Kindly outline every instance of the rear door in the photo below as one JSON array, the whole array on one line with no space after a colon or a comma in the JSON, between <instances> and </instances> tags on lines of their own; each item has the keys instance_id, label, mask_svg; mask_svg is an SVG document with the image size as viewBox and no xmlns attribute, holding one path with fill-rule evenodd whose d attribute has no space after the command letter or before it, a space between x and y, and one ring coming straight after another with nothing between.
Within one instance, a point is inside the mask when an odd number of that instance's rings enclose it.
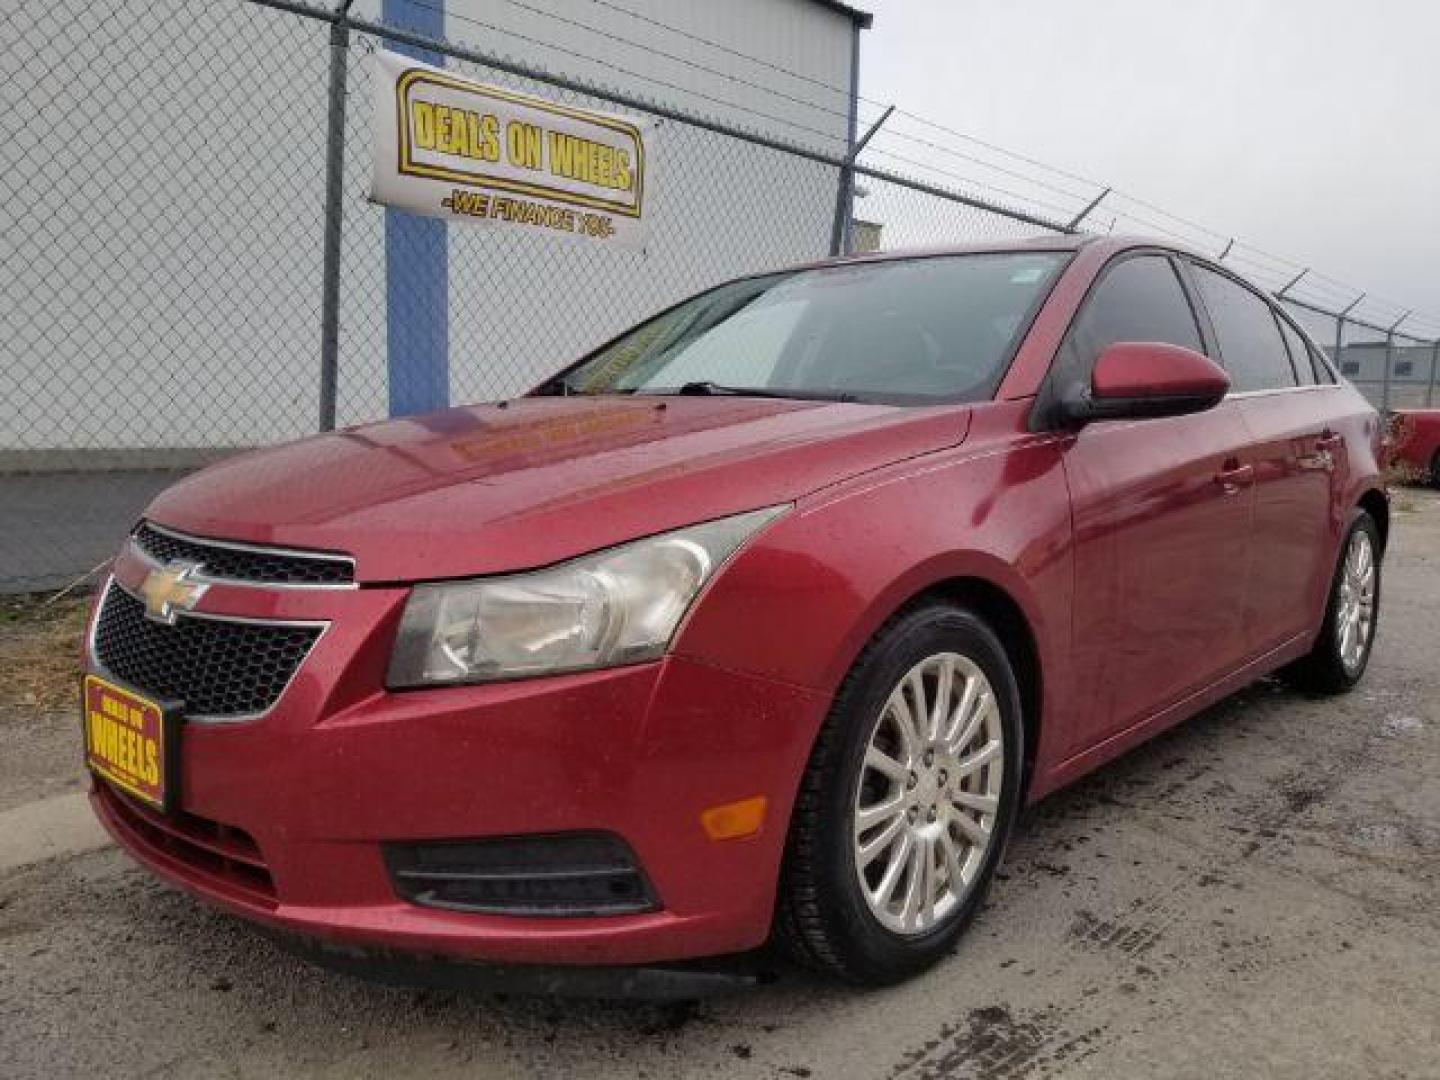
<instances>
[{"instance_id":1,"label":"rear door","mask_svg":"<svg viewBox=\"0 0 1440 1080\"><path fill-rule=\"evenodd\" d=\"M1098 717L1093 727L1074 733L1070 749L1077 751L1128 727L1210 683L1242 661L1246 652L1241 620L1252 489L1245 449L1247 434L1233 403L1225 402L1204 413L1174 418L1093 422L1079 430L1063 454L1074 514L1076 593L1072 653L1075 662L1078 714ZM1099 352L1116 341L1158 341L1204 350L1198 321L1172 259L1162 252L1121 255L1106 268L1076 317L1057 356L1051 378L1088 380Z\"/></svg>"},{"instance_id":2,"label":"rear door","mask_svg":"<svg viewBox=\"0 0 1440 1080\"><path fill-rule=\"evenodd\" d=\"M1244 622L1252 653L1260 654L1315 628L1331 572L1333 517L1337 464L1345 458L1343 427L1330 415L1336 405L1331 385L1319 382L1303 339L1271 301L1220 270L1192 261L1190 268L1218 347L1218 360L1225 365L1233 383L1230 398L1248 432L1247 456L1255 468L1254 538L1249 552Z\"/></svg>"}]
</instances>

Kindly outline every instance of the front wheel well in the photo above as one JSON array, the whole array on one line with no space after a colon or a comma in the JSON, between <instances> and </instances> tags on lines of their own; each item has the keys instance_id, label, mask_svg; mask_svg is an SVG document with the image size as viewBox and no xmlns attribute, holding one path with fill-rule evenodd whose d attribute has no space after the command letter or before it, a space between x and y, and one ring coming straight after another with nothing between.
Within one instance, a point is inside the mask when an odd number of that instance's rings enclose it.
<instances>
[{"instance_id":1,"label":"front wheel well","mask_svg":"<svg viewBox=\"0 0 1440 1080\"><path fill-rule=\"evenodd\" d=\"M1363 493L1358 500L1358 506L1367 512L1375 520L1380 540L1382 554L1388 545L1390 523L1390 513L1389 500L1382 491L1372 488Z\"/></svg>"},{"instance_id":2,"label":"front wheel well","mask_svg":"<svg viewBox=\"0 0 1440 1080\"><path fill-rule=\"evenodd\" d=\"M1029 622L1019 604L1004 589L982 578L953 578L933 584L902 606L906 608L933 600L943 600L963 606L973 611L987 622L999 637L1014 670L1021 698L1024 739L1024 786L1028 787L1037 748L1042 715L1041 669L1037 644Z\"/></svg>"}]
</instances>

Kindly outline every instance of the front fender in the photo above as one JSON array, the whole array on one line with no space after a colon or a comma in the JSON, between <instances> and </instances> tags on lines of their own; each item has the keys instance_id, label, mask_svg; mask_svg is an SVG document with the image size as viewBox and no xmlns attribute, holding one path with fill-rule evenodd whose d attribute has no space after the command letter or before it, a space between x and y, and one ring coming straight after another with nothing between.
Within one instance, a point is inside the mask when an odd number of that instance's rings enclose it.
<instances>
[{"instance_id":1,"label":"front fender","mask_svg":"<svg viewBox=\"0 0 1440 1080\"><path fill-rule=\"evenodd\" d=\"M906 461L808 497L742 551L707 590L676 641L676 653L833 695L864 645L893 613L920 593L957 579L979 579L1005 592L1023 613L1033 632L1042 673L1042 700L1063 701L1073 585L1069 494L1059 453L1067 437L1023 432L1026 402L1001 402L978 409L971 439L959 447Z\"/></svg>"}]
</instances>

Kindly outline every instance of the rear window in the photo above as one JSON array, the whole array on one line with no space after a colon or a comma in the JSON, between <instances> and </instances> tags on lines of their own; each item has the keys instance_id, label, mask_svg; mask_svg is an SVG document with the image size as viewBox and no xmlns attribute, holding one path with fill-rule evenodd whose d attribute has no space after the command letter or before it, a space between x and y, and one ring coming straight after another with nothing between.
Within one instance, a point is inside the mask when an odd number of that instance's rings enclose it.
<instances>
[{"instance_id":1,"label":"rear window","mask_svg":"<svg viewBox=\"0 0 1440 1080\"><path fill-rule=\"evenodd\" d=\"M585 360L550 387L560 392L586 394L629 393L734 392L919 405L944 400L980 400L992 397L1036 309L1070 255L1058 252L1008 252L939 256L815 268L733 282L700 295L648 321Z\"/></svg>"}]
</instances>

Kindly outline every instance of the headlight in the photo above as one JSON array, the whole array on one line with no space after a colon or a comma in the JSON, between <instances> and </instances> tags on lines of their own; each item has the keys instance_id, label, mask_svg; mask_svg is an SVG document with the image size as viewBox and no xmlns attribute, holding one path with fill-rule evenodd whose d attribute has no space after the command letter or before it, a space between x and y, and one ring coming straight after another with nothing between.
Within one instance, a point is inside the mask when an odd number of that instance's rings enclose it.
<instances>
[{"instance_id":1,"label":"headlight","mask_svg":"<svg viewBox=\"0 0 1440 1080\"><path fill-rule=\"evenodd\" d=\"M743 542L788 508L781 506L746 513L622 545L544 570L509 576L417 585L407 603L389 669L388 685L401 687L494 680L612 666L655 658L663 654L689 605L712 575Z\"/></svg>"}]
</instances>

